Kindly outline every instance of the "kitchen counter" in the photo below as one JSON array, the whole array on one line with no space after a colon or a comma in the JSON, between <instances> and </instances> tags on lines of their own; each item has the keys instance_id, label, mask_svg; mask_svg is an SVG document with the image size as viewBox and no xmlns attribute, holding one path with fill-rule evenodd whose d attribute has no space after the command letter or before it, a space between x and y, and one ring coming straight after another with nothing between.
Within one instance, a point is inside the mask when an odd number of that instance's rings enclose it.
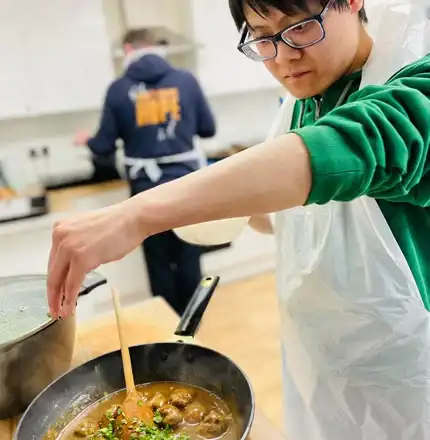
<instances>
[{"instance_id":1,"label":"kitchen counter","mask_svg":"<svg viewBox=\"0 0 430 440\"><path fill-rule=\"evenodd\" d=\"M118 202L128 197L128 186L126 182L122 181L115 181L113 182L101 183L57 190L52 190L48 191L49 214L37 217L9 222L0 224L0 236L2 235L49 227L52 228L56 221L68 217L75 212L80 211L87 211L101 207L112 202ZM93 200L100 200L100 205L93 206Z\"/></svg>"},{"instance_id":2,"label":"kitchen counter","mask_svg":"<svg viewBox=\"0 0 430 440\"><path fill-rule=\"evenodd\" d=\"M55 213L69 212L73 210L75 206L76 200L85 197L97 197L102 196L108 192L117 191L122 191L120 192L128 191L128 184L124 181L111 181L113 182L100 183L91 185L79 186L79 187L48 191L49 202L50 206L50 212Z\"/></svg>"},{"instance_id":3,"label":"kitchen counter","mask_svg":"<svg viewBox=\"0 0 430 440\"><path fill-rule=\"evenodd\" d=\"M252 382L258 408L251 440L283 440L276 428L282 427L282 406L280 346L278 338L279 323L273 276L262 276L251 281L238 283L228 286L219 286L208 308L198 335L199 342L225 354L241 366ZM178 322L178 318L169 306L160 298L155 298L136 307L124 308L128 344L133 345L170 340ZM119 349L119 341L116 330L116 323L113 310L102 317L81 323L78 327L73 365L78 365L90 359L107 352ZM0 439L11 440L16 420L0 422Z\"/></svg>"}]
</instances>

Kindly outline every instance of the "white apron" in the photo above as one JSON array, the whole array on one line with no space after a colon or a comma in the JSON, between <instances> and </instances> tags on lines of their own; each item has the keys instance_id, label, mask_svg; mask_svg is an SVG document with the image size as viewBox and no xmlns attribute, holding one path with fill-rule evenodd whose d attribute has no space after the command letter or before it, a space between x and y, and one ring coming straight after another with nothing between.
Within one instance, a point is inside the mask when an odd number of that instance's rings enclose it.
<instances>
[{"instance_id":1,"label":"white apron","mask_svg":"<svg viewBox=\"0 0 430 440\"><path fill-rule=\"evenodd\" d=\"M276 214L275 227L278 246L278 287L282 326L286 434L290 440L430 440L430 315L424 308L416 283L405 259L375 200L366 196L347 203L331 202L323 206L314 205L287 210ZM424 17L419 15L416 8L404 9L410 2L396 1L385 4L379 14L385 19L378 26L373 53L363 74L363 84L383 84L393 73L422 54L412 40L425 28ZM273 128L270 138L287 132L290 126L294 99L287 97ZM383 37L387 35L387 28L399 44L389 45ZM422 8L421 1L413 5Z\"/></svg>"}]
</instances>

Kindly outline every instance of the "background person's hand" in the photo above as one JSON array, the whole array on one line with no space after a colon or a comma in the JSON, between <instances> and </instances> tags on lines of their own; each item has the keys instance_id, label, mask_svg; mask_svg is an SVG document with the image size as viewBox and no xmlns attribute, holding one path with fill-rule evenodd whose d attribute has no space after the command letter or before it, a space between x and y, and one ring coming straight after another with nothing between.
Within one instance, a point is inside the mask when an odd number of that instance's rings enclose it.
<instances>
[{"instance_id":1,"label":"background person's hand","mask_svg":"<svg viewBox=\"0 0 430 440\"><path fill-rule=\"evenodd\" d=\"M60 222L54 227L52 247L49 260L48 277L48 300L51 314L54 319L70 315L75 309L79 291L86 274L103 264L121 259L135 248L147 237L139 230L137 213L125 202L120 204L74 217Z\"/></svg>"},{"instance_id":2,"label":"background person's hand","mask_svg":"<svg viewBox=\"0 0 430 440\"><path fill-rule=\"evenodd\" d=\"M91 136L90 135L87 131L80 131L76 133L74 137L74 145L77 146L86 146Z\"/></svg>"}]
</instances>

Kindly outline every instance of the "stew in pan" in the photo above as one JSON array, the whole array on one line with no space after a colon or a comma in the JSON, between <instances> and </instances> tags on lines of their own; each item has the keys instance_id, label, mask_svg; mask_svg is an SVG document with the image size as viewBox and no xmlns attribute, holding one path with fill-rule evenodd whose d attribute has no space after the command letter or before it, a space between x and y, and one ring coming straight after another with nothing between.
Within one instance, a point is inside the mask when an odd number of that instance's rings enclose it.
<instances>
[{"instance_id":1,"label":"stew in pan","mask_svg":"<svg viewBox=\"0 0 430 440\"><path fill-rule=\"evenodd\" d=\"M203 440L207 439L238 440L237 427L233 416L226 403L214 394L198 387L172 382L157 382L136 387L142 398L142 402L150 405L154 413L153 425L149 426L138 419L126 420L121 405L125 398L125 391L115 393L90 406L84 413L80 415L60 433L50 430L44 440Z\"/></svg>"}]
</instances>

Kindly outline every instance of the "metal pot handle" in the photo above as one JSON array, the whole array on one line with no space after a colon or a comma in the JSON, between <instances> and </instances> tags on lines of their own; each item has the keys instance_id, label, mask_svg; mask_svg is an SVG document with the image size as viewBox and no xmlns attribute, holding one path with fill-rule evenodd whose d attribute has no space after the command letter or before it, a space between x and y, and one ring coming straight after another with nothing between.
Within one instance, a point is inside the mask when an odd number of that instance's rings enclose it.
<instances>
[{"instance_id":1,"label":"metal pot handle","mask_svg":"<svg viewBox=\"0 0 430 440\"><path fill-rule=\"evenodd\" d=\"M107 279L99 273L93 271L91 272L90 272L86 275L80 291L79 293L79 297L87 295L89 293L96 288L105 284L107 284Z\"/></svg>"},{"instance_id":2,"label":"metal pot handle","mask_svg":"<svg viewBox=\"0 0 430 440\"><path fill-rule=\"evenodd\" d=\"M205 311L219 282L220 278L216 276L212 276L202 279L192 297L185 310L174 334L177 336L192 338L197 332L202 320Z\"/></svg>"}]
</instances>

